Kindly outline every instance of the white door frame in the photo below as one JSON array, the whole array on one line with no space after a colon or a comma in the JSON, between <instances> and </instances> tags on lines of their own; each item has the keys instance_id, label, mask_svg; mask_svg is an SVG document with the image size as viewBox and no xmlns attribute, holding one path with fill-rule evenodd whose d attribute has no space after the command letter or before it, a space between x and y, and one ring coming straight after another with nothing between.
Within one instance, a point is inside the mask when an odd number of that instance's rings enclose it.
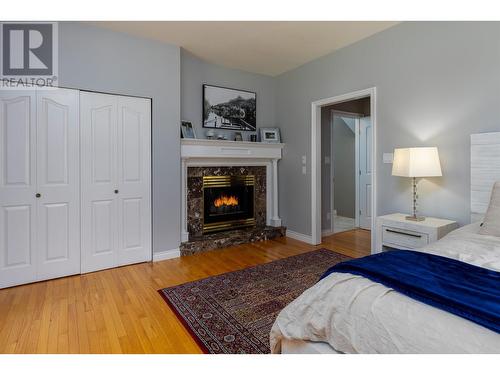
<instances>
[{"instance_id":1,"label":"white door frame","mask_svg":"<svg viewBox=\"0 0 500 375\"><path fill-rule=\"evenodd\" d=\"M370 114L372 118L372 127L373 131L372 142L372 177L371 175L372 189L371 210L373 219L371 225L371 249L375 249L376 238L375 223L374 219L377 215L376 188L376 164L377 166L376 151L377 120L376 111L376 86L370 88L328 98L318 100L311 103L311 208L311 240L312 244L320 244L322 236L321 225L321 123L321 107L365 97L370 97Z\"/></svg>"},{"instance_id":2,"label":"white door frame","mask_svg":"<svg viewBox=\"0 0 500 375\"><path fill-rule=\"evenodd\" d=\"M359 213L359 156L360 133L359 130L360 122L359 120L362 115L355 113L341 111L335 110L331 110L330 115L331 115L330 124L330 197L330 233L334 234L334 196L335 184L333 180L334 178L334 150L333 143L334 139L333 126L334 116L353 118L355 119L355 127L354 131L355 135L355 228L359 227L359 222L360 218Z\"/></svg>"}]
</instances>

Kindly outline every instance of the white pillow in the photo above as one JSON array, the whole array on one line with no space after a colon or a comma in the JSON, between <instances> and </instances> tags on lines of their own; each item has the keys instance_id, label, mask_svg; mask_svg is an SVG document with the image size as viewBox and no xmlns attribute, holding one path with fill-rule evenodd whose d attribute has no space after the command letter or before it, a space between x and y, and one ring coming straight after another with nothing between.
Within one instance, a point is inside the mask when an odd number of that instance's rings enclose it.
<instances>
[{"instance_id":1,"label":"white pillow","mask_svg":"<svg viewBox=\"0 0 500 375\"><path fill-rule=\"evenodd\" d=\"M495 236L500 237L500 181L496 181L493 187L489 204L483 223L478 234Z\"/></svg>"}]
</instances>

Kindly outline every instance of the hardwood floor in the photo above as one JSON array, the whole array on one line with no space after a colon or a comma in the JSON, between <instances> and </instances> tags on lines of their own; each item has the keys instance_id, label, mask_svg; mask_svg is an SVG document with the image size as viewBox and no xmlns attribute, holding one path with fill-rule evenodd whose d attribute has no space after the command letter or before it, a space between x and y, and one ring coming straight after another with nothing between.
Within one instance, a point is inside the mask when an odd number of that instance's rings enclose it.
<instances>
[{"instance_id":1,"label":"hardwood floor","mask_svg":"<svg viewBox=\"0 0 500 375\"><path fill-rule=\"evenodd\" d=\"M158 289L267 262L321 248L327 248L352 257L368 255L370 251L370 232L358 229L332 235L323 239L323 245L313 246L288 238L243 245L202 254L153 263L145 263L0 290L0 353L201 353L200 349L157 292Z\"/></svg>"}]
</instances>

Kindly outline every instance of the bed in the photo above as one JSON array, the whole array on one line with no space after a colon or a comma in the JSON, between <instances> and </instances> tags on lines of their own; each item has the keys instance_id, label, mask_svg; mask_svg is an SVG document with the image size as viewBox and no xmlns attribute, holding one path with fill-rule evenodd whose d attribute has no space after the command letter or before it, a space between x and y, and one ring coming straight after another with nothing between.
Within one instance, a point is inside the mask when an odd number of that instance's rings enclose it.
<instances>
[{"instance_id":1,"label":"bed","mask_svg":"<svg viewBox=\"0 0 500 375\"><path fill-rule=\"evenodd\" d=\"M281 312L272 328L270 337L271 351L275 353L445 353L500 353L500 334L468 320L401 294L392 289L363 277L347 273L333 273L306 291ZM500 237L479 234L480 221L476 221L452 232L440 240L421 248L420 252L442 256L491 270L500 272ZM500 172L497 167L500 163L500 133L471 135L471 220L480 220L486 211L492 186L495 180L500 180Z\"/></svg>"}]
</instances>

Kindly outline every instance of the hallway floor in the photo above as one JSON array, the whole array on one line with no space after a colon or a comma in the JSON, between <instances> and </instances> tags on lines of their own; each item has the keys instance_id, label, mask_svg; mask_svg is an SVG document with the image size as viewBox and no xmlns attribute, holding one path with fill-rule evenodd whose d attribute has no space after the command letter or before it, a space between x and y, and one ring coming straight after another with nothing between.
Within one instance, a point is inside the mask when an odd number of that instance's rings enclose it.
<instances>
[{"instance_id":1,"label":"hallway floor","mask_svg":"<svg viewBox=\"0 0 500 375\"><path fill-rule=\"evenodd\" d=\"M346 231L351 230L355 228L355 219L353 218L345 217L336 215L335 217L334 215L334 233L337 233Z\"/></svg>"}]
</instances>

